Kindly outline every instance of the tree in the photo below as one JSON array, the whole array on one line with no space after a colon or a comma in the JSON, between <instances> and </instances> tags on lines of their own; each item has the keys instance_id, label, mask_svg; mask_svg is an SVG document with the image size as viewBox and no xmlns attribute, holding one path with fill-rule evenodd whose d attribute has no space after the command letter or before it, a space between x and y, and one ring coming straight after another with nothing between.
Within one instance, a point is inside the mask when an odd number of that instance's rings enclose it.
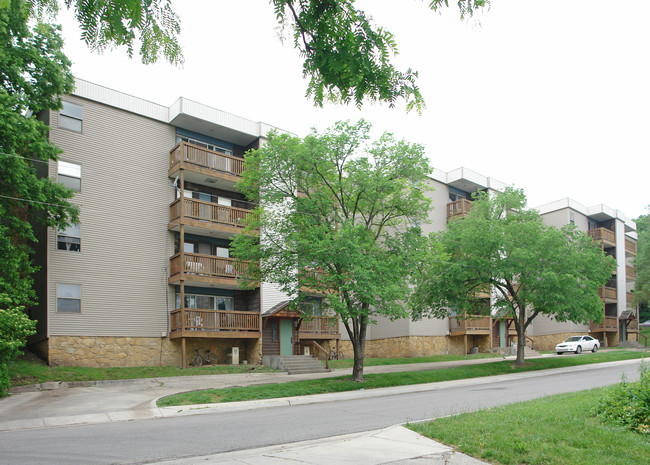
<instances>
[{"instance_id":1,"label":"tree","mask_svg":"<svg viewBox=\"0 0 650 465\"><path fill-rule=\"evenodd\" d=\"M414 267L422 237L419 228L412 226L426 217L429 201L424 194L429 166L422 146L394 140L387 132L378 140L368 145L370 124L360 120L356 125L341 121L321 135L313 131L303 140L284 134L271 133L263 148L246 154L245 169L240 188L248 197L260 205L246 234L235 236L231 249L235 257L248 263L247 279L252 283L262 280L275 283L292 298L299 301L309 294L323 295L325 308L340 317L352 344L354 355L353 380L362 382L366 331L377 315L393 319L409 316L405 303L410 293L409 278ZM255 233L256 227L261 229L261 237Z\"/></svg>"},{"instance_id":2,"label":"tree","mask_svg":"<svg viewBox=\"0 0 650 465\"><path fill-rule=\"evenodd\" d=\"M598 295L598 288L607 282L615 268L615 260L605 255L587 235L569 226L560 229L545 225L537 211L526 209L526 198L521 190L509 188L502 193L491 196L483 192L477 196L468 217L450 221L447 230L431 237L429 248L437 251L440 246L449 260L441 262L436 253L424 254L425 258L421 264L413 304L418 312L437 317L446 317L452 307L464 315L470 315L478 292L492 292L492 310L513 317L518 339L516 365L523 366L526 329L539 314L551 317L558 321L586 322L590 320L601 321L603 317L603 304Z\"/></svg>"},{"instance_id":3,"label":"tree","mask_svg":"<svg viewBox=\"0 0 650 465\"><path fill-rule=\"evenodd\" d=\"M27 338L35 332L35 321L29 319L25 313L23 307L18 305L6 294L0 293L0 398L10 387L10 382L7 369L7 362L12 360L21 353L20 350Z\"/></svg>"},{"instance_id":4,"label":"tree","mask_svg":"<svg viewBox=\"0 0 650 465\"><path fill-rule=\"evenodd\" d=\"M645 321L643 317L647 318L648 308L650 301L650 213L641 216L635 220L637 227L638 240L637 241L637 255L634 261L637 274L634 292L636 303L642 306L644 310L640 320Z\"/></svg>"},{"instance_id":5,"label":"tree","mask_svg":"<svg viewBox=\"0 0 650 465\"><path fill-rule=\"evenodd\" d=\"M13 0L9 7L0 9L0 153L0 260L0 312L0 333L2 337L0 352L0 373L7 359L16 355L19 347L23 346L30 331L25 322L26 315L18 315L26 305L35 304L32 275L36 271L31 258L31 244L36 241L31 222L53 227L63 227L78 220L78 210L69 201L72 191L46 177L38 176L36 167L40 166L46 173L49 160L56 160L60 150L48 141L48 127L35 116L42 111L59 109L61 105L59 94L72 92L73 80L69 71L70 63L62 52L62 42L57 27L37 22L32 31L28 26L27 4L23 1Z\"/></svg>"},{"instance_id":6,"label":"tree","mask_svg":"<svg viewBox=\"0 0 650 465\"><path fill-rule=\"evenodd\" d=\"M278 23L291 29L293 33L294 45L304 59L303 74L310 79L306 92L319 107L326 100L348 103L352 101L359 107L366 100L387 103L392 107L399 98L405 100L407 110L421 110L425 102L416 83L417 71L398 71L391 63L391 56L397 54L397 46L392 34L383 28L376 26L365 12L356 8L354 0L271 0ZM172 9L170 0L125 1L121 0L90 2L83 0L65 0L66 8L73 8L82 31L82 38L91 49L100 51L113 46L126 46L128 54L132 57L136 41L140 44L140 55L144 63L153 63L162 55L171 63L179 64L183 62L182 52L177 37L180 32L180 20ZM457 5L462 19L489 4L489 0L458 0ZM39 17L44 13L55 14L58 8L58 0L31 0L32 12ZM435 11L448 6L448 0L429 0L429 7ZM0 0L0 5L7 4L10 0Z\"/></svg>"}]
</instances>

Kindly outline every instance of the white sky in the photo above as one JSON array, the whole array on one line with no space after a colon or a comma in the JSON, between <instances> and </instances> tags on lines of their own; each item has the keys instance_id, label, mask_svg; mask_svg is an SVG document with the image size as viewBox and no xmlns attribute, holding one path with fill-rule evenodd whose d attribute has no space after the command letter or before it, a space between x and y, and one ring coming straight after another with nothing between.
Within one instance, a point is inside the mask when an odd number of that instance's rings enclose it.
<instances>
[{"instance_id":1,"label":"white sky","mask_svg":"<svg viewBox=\"0 0 650 465\"><path fill-rule=\"evenodd\" d=\"M59 16L66 40L66 51L77 77L168 106L180 96L256 121L261 121L303 136L314 126L322 130L337 120L367 118L378 133L387 129L403 139L423 144L434 167L446 171L462 166L525 190L531 207L568 197L588 206L603 203L633 218L646 213L650 159L650 63L648 59L650 2L646 0L492 0L492 8L463 23L454 5L440 15L427 9L428 0L358 0L357 4L396 36L400 54L394 59L399 69L412 68L420 72L419 85L428 105L421 115L405 113L403 107L366 105L361 111L352 106L329 105L322 110L304 98L306 82L302 77L302 63L289 37L283 45L278 39L279 32L269 0L176 0L173 5L181 18L185 65L179 69L162 62L152 66L141 65L137 57L130 61L122 49L92 55L79 39L80 33L68 12Z\"/></svg>"}]
</instances>

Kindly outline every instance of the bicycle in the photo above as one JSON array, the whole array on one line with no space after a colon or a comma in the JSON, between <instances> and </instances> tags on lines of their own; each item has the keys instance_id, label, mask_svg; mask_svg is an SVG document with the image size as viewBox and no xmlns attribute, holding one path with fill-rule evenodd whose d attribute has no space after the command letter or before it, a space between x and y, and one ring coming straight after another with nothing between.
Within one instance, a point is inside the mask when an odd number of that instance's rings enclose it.
<instances>
[{"instance_id":1,"label":"bicycle","mask_svg":"<svg viewBox=\"0 0 650 465\"><path fill-rule=\"evenodd\" d=\"M195 354L192 358L190 364L195 367L200 367L204 363L211 365L217 364L218 362L217 356L208 349L197 349Z\"/></svg>"},{"instance_id":2,"label":"bicycle","mask_svg":"<svg viewBox=\"0 0 650 465\"><path fill-rule=\"evenodd\" d=\"M344 359L344 355L342 351L340 351L337 353L335 349L331 349L329 353L329 360L340 360Z\"/></svg>"}]
</instances>

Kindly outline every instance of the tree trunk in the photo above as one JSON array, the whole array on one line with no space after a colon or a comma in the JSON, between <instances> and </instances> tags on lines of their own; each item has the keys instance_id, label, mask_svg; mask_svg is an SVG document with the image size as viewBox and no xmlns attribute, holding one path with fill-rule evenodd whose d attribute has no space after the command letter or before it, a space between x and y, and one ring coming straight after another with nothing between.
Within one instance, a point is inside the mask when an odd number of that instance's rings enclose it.
<instances>
[{"instance_id":1,"label":"tree trunk","mask_svg":"<svg viewBox=\"0 0 650 465\"><path fill-rule=\"evenodd\" d=\"M365 351L365 344L361 344L361 341L351 341L353 346L354 356L354 360L352 376L352 380L355 382L363 382L364 355Z\"/></svg>"},{"instance_id":2,"label":"tree trunk","mask_svg":"<svg viewBox=\"0 0 650 465\"><path fill-rule=\"evenodd\" d=\"M525 364L525 357L526 335L525 337L526 329L526 318L525 309L519 308L516 325L518 339L517 344L517 355L516 360L514 365L518 367L523 367Z\"/></svg>"}]
</instances>

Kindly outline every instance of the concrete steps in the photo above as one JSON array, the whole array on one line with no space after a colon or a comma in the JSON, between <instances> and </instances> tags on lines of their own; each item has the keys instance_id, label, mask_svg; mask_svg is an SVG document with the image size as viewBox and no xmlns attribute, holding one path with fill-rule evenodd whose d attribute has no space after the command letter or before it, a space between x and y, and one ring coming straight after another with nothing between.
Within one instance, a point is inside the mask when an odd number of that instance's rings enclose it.
<instances>
[{"instance_id":1,"label":"concrete steps","mask_svg":"<svg viewBox=\"0 0 650 465\"><path fill-rule=\"evenodd\" d=\"M289 375L294 374L323 373L330 371L331 370L326 369L322 362L308 355L294 355L290 356L277 356L265 357L263 363L268 366L288 372Z\"/></svg>"}]
</instances>

